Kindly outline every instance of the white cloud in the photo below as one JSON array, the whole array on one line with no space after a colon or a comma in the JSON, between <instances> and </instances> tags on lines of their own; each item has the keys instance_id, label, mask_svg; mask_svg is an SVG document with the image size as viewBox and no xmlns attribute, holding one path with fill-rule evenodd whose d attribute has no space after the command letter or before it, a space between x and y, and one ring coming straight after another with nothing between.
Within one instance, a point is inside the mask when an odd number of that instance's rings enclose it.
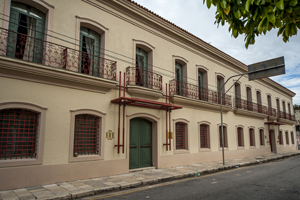
<instances>
[{"instance_id":1,"label":"white cloud","mask_svg":"<svg viewBox=\"0 0 300 200\"><path fill-rule=\"evenodd\" d=\"M281 37L277 37L277 30L273 30L265 35L257 37L255 45L250 45L248 49L245 49L244 42L244 37L240 36L235 40L228 31L228 25L218 27L214 25L215 7L208 8L203 4L201 0L171 0L173 1L165 0L134 0L138 3L180 27L188 31L226 53L246 64L250 64L282 56L285 58L286 71L286 75L283 75L271 78L289 89L297 93L297 97L294 97L294 102L298 102L300 105L300 94L299 87L294 87L299 79L295 80L292 84L288 79L292 76L300 77L300 36L293 36L287 44L283 42Z\"/></svg>"}]
</instances>

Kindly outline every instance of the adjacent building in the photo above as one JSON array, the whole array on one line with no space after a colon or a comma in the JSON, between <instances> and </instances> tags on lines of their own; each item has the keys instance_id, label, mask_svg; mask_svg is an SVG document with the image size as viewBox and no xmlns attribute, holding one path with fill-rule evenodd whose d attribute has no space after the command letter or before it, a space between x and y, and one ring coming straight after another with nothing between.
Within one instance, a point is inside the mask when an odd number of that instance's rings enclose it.
<instances>
[{"instance_id":1,"label":"adjacent building","mask_svg":"<svg viewBox=\"0 0 300 200\"><path fill-rule=\"evenodd\" d=\"M0 106L0 190L3 190L127 173L132 169L152 167L162 168L221 160L223 143L226 159L296 150L295 121L292 98L296 94L267 77L249 82L246 75L239 79L233 78L221 89L225 81L231 76L247 72L247 66L239 61L177 26L130 0L0 0L0 8L2 13L0 45L0 81L1 85ZM220 102L223 106L224 132L224 142L221 136Z\"/></svg>"}]
</instances>

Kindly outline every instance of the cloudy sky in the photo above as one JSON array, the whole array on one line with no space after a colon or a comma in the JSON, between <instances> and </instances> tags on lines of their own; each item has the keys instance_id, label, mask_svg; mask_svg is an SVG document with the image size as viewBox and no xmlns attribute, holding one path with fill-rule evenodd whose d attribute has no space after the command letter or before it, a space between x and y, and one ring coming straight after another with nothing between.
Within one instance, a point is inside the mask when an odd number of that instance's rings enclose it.
<instances>
[{"instance_id":1,"label":"cloudy sky","mask_svg":"<svg viewBox=\"0 0 300 200\"><path fill-rule=\"evenodd\" d=\"M240 36L235 39L228 31L228 26L220 26L214 25L215 7L212 6L210 9L203 5L203 0L134 0L134 1L159 15L164 18L172 22L214 46L233 57L248 65L254 63L278 57L284 56L285 60L286 74L277 76L271 78L296 93L296 95L293 99L294 104L300 104L300 35L291 37L289 42L285 43L283 42L281 37L277 37L277 30L273 30L265 35L256 38L256 41L254 45L250 45L248 49L245 48L244 43L244 37Z\"/></svg>"}]
</instances>

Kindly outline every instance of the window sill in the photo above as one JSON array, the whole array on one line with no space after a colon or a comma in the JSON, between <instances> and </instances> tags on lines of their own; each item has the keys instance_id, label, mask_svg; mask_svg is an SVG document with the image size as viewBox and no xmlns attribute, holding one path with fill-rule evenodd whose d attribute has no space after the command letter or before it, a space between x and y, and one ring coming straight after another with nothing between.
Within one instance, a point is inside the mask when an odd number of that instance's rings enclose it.
<instances>
[{"instance_id":1,"label":"window sill","mask_svg":"<svg viewBox=\"0 0 300 200\"><path fill-rule=\"evenodd\" d=\"M237 150L241 150L246 148L244 146L242 147L238 147Z\"/></svg>"},{"instance_id":2,"label":"window sill","mask_svg":"<svg viewBox=\"0 0 300 200\"><path fill-rule=\"evenodd\" d=\"M211 152L211 149L209 148L201 148L200 147L199 152Z\"/></svg>"},{"instance_id":3,"label":"window sill","mask_svg":"<svg viewBox=\"0 0 300 200\"><path fill-rule=\"evenodd\" d=\"M183 149L181 150L175 150L174 153L177 154L183 154L190 153L190 151L188 150Z\"/></svg>"},{"instance_id":4,"label":"window sill","mask_svg":"<svg viewBox=\"0 0 300 200\"><path fill-rule=\"evenodd\" d=\"M228 151L229 150L228 147L224 147L224 151ZM221 148L220 146L219 151L222 151L222 147Z\"/></svg>"},{"instance_id":5,"label":"window sill","mask_svg":"<svg viewBox=\"0 0 300 200\"><path fill-rule=\"evenodd\" d=\"M76 157L71 157L69 158L69 162L75 162L90 161L103 160L103 156L99 155L84 155Z\"/></svg>"},{"instance_id":6,"label":"window sill","mask_svg":"<svg viewBox=\"0 0 300 200\"><path fill-rule=\"evenodd\" d=\"M249 149L256 149L256 146L250 146Z\"/></svg>"},{"instance_id":7,"label":"window sill","mask_svg":"<svg viewBox=\"0 0 300 200\"><path fill-rule=\"evenodd\" d=\"M260 148L266 148L266 146L265 145L261 145Z\"/></svg>"},{"instance_id":8,"label":"window sill","mask_svg":"<svg viewBox=\"0 0 300 200\"><path fill-rule=\"evenodd\" d=\"M42 164L42 160L41 159L37 159L33 158L32 160L32 158L28 159L24 158L26 159L20 159L4 160L0 160L0 168L3 167L11 167L16 166L33 165L40 165Z\"/></svg>"}]
</instances>

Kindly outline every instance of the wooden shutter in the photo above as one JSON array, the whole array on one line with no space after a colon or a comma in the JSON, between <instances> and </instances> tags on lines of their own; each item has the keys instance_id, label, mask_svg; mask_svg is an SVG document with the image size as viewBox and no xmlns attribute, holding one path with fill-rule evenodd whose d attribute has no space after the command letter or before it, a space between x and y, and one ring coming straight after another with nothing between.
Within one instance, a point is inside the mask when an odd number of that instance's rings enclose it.
<instances>
[{"instance_id":1,"label":"wooden shutter","mask_svg":"<svg viewBox=\"0 0 300 200\"><path fill-rule=\"evenodd\" d=\"M15 9L11 9L10 12L9 30L7 42L7 56L13 58L15 58L16 46L17 38L17 34L19 23L19 18L20 14Z\"/></svg>"},{"instance_id":2,"label":"wooden shutter","mask_svg":"<svg viewBox=\"0 0 300 200\"><path fill-rule=\"evenodd\" d=\"M45 24L45 20L43 19L37 19L36 24L35 40L34 56L33 61L36 63L42 63L43 59L43 54L44 38Z\"/></svg>"},{"instance_id":3,"label":"wooden shutter","mask_svg":"<svg viewBox=\"0 0 300 200\"><path fill-rule=\"evenodd\" d=\"M286 144L289 144L288 132L286 132Z\"/></svg>"},{"instance_id":4,"label":"wooden shutter","mask_svg":"<svg viewBox=\"0 0 300 200\"><path fill-rule=\"evenodd\" d=\"M237 130L238 132L238 146L240 147L244 146L243 145L242 138L243 140L242 136L243 132L242 134L243 129L239 127Z\"/></svg>"},{"instance_id":5,"label":"wooden shutter","mask_svg":"<svg viewBox=\"0 0 300 200\"><path fill-rule=\"evenodd\" d=\"M282 145L283 145L283 142L282 131L279 131L279 144Z\"/></svg>"},{"instance_id":6,"label":"wooden shutter","mask_svg":"<svg viewBox=\"0 0 300 200\"><path fill-rule=\"evenodd\" d=\"M253 129L249 129L250 145L250 146L254 146L254 130Z\"/></svg>"},{"instance_id":7,"label":"wooden shutter","mask_svg":"<svg viewBox=\"0 0 300 200\"><path fill-rule=\"evenodd\" d=\"M224 141L224 147L228 147L227 144L227 127L223 126ZM222 147L222 130L220 125L219 127L219 135L220 147Z\"/></svg>"},{"instance_id":8,"label":"wooden shutter","mask_svg":"<svg viewBox=\"0 0 300 200\"><path fill-rule=\"evenodd\" d=\"M264 144L264 132L261 128L260 130L260 145L263 146Z\"/></svg>"},{"instance_id":9,"label":"wooden shutter","mask_svg":"<svg viewBox=\"0 0 300 200\"><path fill-rule=\"evenodd\" d=\"M208 143L208 125L202 124L200 126L200 147L203 148L209 148Z\"/></svg>"},{"instance_id":10,"label":"wooden shutter","mask_svg":"<svg viewBox=\"0 0 300 200\"><path fill-rule=\"evenodd\" d=\"M176 149L186 149L186 124L179 122L177 122L176 125Z\"/></svg>"}]
</instances>

